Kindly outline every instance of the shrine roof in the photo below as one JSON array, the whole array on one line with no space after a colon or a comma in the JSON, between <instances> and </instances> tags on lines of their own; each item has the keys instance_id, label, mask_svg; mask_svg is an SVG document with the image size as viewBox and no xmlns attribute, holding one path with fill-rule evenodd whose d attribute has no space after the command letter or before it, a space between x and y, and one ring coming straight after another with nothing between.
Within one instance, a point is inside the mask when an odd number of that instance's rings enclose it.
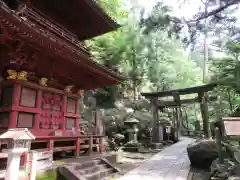
<instances>
[{"instance_id":1,"label":"shrine roof","mask_svg":"<svg viewBox=\"0 0 240 180\"><path fill-rule=\"evenodd\" d=\"M91 60L89 53L86 52L79 48L76 48L55 36L49 36L50 33L34 27L28 20L21 19L7 9L2 6L1 10L1 15L0 20L6 31L10 32L14 37L5 36L10 41L17 39L24 44L21 46L24 52L30 51L36 53L34 56L35 58L31 59L31 62L25 61L21 68L29 72L34 72L41 77L50 77L52 76L57 78L55 79L65 85L73 84L80 88L88 90L109 85L119 84L124 78L114 71ZM41 60L37 59L41 57ZM33 63L32 65L29 63Z\"/></svg>"},{"instance_id":2,"label":"shrine roof","mask_svg":"<svg viewBox=\"0 0 240 180\"><path fill-rule=\"evenodd\" d=\"M212 90L219 84L217 83L210 83L212 84L207 84L199 86L192 87L180 89L171 90L169 91L156 92L150 93L152 92L146 93L141 93L142 96L149 97L160 97L173 96L175 94L183 95L187 94L191 94L203 92L207 92Z\"/></svg>"},{"instance_id":3,"label":"shrine roof","mask_svg":"<svg viewBox=\"0 0 240 180\"><path fill-rule=\"evenodd\" d=\"M0 136L0 139L11 139L18 140L16 139L23 140L31 140L35 139L35 136L26 128L18 128L14 129L8 129L8 131L4 133Z\"/></svg>"},{"instance_id":4,"label":"shrine roof","mask_svg":"<svg viewBox=\"0 0 240 180\"><path fill-rule=\"evenodd\" d=\"M102 8L98 5L96 1L92 0L37 0L33 0L30 5L34 8L42 12L46 16L60 24L73 33L77 35L79 40L85 40L117 29L120 25L118 24L106 14Z\"/></svg>"}]
</instances>

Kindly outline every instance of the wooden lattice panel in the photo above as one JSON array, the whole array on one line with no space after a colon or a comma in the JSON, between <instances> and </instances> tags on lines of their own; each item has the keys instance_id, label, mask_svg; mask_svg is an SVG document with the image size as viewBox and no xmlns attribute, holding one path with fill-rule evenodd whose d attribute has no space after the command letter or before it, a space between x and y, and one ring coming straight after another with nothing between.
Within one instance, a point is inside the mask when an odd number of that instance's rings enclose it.
<instances>
[{"instance_id":1,"label":"wooden lattice panel","mask_svg":"<svg viewBox=\"0 0 240 180\"><path fill-rule=\"evenodd\" d=\"M33 128L34 122L34 114L28 113L24 113L20 112L18 116L17 125L18 128Z\"/></svg>"},{"instance_id":2,"label":"wooden lattice panel","mask_svg":"<svg viewBox=\"0 0 240 180\"><path fill-rule=\"evenodd\" d=\"M27 88L23 87L21 93L20 104L21 106L30 107L35 107L36 105L36 99L37 91L33 89L29 88Z\"/></svg>"},{"instance_id":3,"label":"wooden lattice panel","mask_svg":"<svg viewBox=\"0 0 240 180\"><path fill-rule=\"evenodd\" d=\"M42 108L41 112L40 121L40 128L43 129L61 129L63 120L63 115L62 108L63 100L62 96L51 92L43 92L41 103L41 108Z\"/></svg>"},{"instance_id":4,"label":"wooden lattice panel","mask_svg":"<svg viewBox=\"0 0 240 180\"><path fill-rule=\"evenodd\" d=\"M26 81L11 80L7 80L1 83L1 99L2 103L0 106L0 111L3 113L0 113L0 130L4 130L7 128L26 128L30 129L37 136L68 136L73 127L75 127L77 133L79 127L76 122L80 117L79 110L78 112L79 105L77 104L79 96L72 94L67 94L63 91L58 89L47 87L39 86L38 84Z\"/></svg>"},{"instance_id":5,"label":"wooden lattice panel","mask_svg":"<svg viewBox=\"0 0 240 180\"><path fill-rule=\"evenodd\" d=\"M70 113L76 113L76 100L71 98L68 98L67 101L67 112Z\"/></svg>"}]
</instances>

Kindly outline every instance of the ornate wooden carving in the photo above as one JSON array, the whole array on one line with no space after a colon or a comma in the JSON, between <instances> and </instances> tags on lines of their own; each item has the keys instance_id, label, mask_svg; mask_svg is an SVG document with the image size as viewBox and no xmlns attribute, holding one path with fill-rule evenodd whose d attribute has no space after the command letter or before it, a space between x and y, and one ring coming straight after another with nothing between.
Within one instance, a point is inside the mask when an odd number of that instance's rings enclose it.
<instances>
[{"instance_id":1,"label":"ornate wooden carving","mask_svg":"<svg viewBox=\"0 0 240 180\"><path fill-rule=\"evenodd\" d=\"M47 83L48 79L43 77L39 80L39 84L43 86L47 86Z\"/></svg>"},{"instance_id":2,"label":"ornate wooden carving","mask_svg":"<svg viewBox=\"0 0 240 180\"><path fill-rule=\"evenodd\" d=\"M2 22L0 20L0 44L5 44L7 39L11 39L10 38L9 34L7 30L4 26Z\"/></svg>"},{"instance_id":3,"label":"ornate wooden carving","mask_svg":"<svg viewBox=\"0 0 240 180\"><path fill-rule=\"evenodd\" d=\"M12 64L16 64L21 66L25 63L26 63L28 55L27 57L27 55L24 51L23 49L24 43L22 40L16 40L15 42L15 46L12 47L12 52L9 53L10 61L11 59L10 63Z\"/></svg>"},{"instance_id":4,"label":"ornate wooden carving","mask_svg":"<svg viewBox=\"0 0 240 180\"><path fill-rule=\"evenodd\" d=\"M75 86L73 85L69 85L65 87L64 90L65 92L72 93L72 88Z\"/></svg>"},{"instance_id":5,"label":"ornate wooden carving","mask_svg":"<svg viewBox=\"0 0 240 180\"><path fill-rule=\"evenodd\" d=\"M62 111L62 107L63 103L62 96L48 92L44 92L42 96L41 108L42 108L41 116L40 120L41 126L40 128L45 129L60 129L61 126L62 128L62 122L64 117Z\"/></svg>"},{"instance_id":6,"label":"ornate wooden carving","mask_svg":"<svg viewBox=\"0 0 240 180\"><path fill-rule=\"evenodd\" d=\"M8 70L7 71L8 75L7 79L11 79L12 80L17 79L17 75L18 75L16 70L10 69Z\"/></svg>"},{"instance_id":7,"label":"ornate wooden carving","mask_svg":"<svg viewBox=\"0 0 240 180\"><path fill-rule=\"evenodd\" d=\"M14 41L10 54L12 63L13 63L22 69L29 71L34 71L41 76L44 75L48 77L52 70L55 78L61 80L61 84L65 85L69 83L69 81L73 82L76 86L76 88L83 88L87 90L100 85L105 84L114 84L119 81L113 76L109 76L109 70L104 68L99 67L89 59L89 54L84 50L75 47L70 43L63 39L51 33L51 30L46 27L42 27L32 21L31 19L27 18L24 20L18 16L9 12L9 9L3 8L0 17L0 21L7 30L8 34L12 40L7 43L5 43L9 45L11 41L13 42L13 39L18 39L24 42L23 48L16 52L14 51L16 44ZM39 53L35 55L31 52L29 50L29 46L33 46L30 49L35 49L39 48L42 53L44 51L46 58L37 61L37 66L34 59L35 58L39 59ZM68 60L68 62L60 63L60 61L56 61L59 63L52 69L51 67L46 67L46 63L49 64L52 60L52 59L56 60L57 59ZM89 83L82 83L78 77L80 77L85 80L88 79L89 74L94 74L93 80ZM81 76L78 75L79 71L79 67L82 71ZM59 64L63 64L64 70L60 70L62 65ZM92 82L95 78L94 84ZM68 77L72 77L69 80Z\"/></svg>"}]
</instances>

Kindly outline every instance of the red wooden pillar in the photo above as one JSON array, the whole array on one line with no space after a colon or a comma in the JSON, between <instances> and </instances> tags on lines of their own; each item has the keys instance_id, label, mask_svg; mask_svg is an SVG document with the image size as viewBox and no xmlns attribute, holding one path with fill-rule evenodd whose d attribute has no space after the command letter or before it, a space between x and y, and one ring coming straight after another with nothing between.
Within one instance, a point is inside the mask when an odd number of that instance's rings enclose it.
<instances>
[{"instance_id":1,"label":"red wooden pillar","mask_svg":"<svg viewBox=\"0 0 240 180\"><path fill-rule=\"evenodd\" d=\"M100 137L100 141L99 144L100 148L98 149L100 149L100 153L103 153L105 149L104 144L104 140L103 142L104 138L105 137Z\"/></svg>"},{"instance_id":2,"label":"red wooden pillar","mask_svg":"<svg viewBox=\"0 0 240 180\"><path fill-rule=\"evenodd\" d=\"M37 107L40 111L41 108L41 102L42 96L42 92L39 88L37 91L37 92L36 109ZM39 129L40 121L40 112L39 113L35 115L35 118L34 131L38 132L40 128Z\"/></svg>"},{"instance_id":3,"label":"red wooden pillar","mask_svg":"<svg viewBox=\"0 0 240 180\"><path fill-rule=\"evenodd\" d=\"M78 137L76 141L76 146L75 155L76 157L79 156L80 152L80 137Z\"/></svg>"},{"instance_id":4,"label":"red wooden pillar","mask_svg":"<svg viewBox=\"0 0 240 180\"><path fill-rule=\"evenodd\" d=\"M50 140L48 144L48 149L49 151L53 151L54 147L54 141L52 140Z\"/></svg>"},{"instance_id":5,"label":"red wooden pillar","mask_svg":"<svg viewBox=\"0 0 240 180\"><path fill-rule=\"evenodd\" d=\"M21 90L21 85L18 83L14 85L13 96L13 100L12 104L13 106L17 106L19 105ZM17 119L18 113L17 111L13 111L11 112L10 113L9 124L9 128L16 128L17 126Z\"/></svg>"},{"instance_id":6,"label":"red wooden pillar","mask_svg":"<svg viewBox=\"0 0 240 180\"><path fill-rule=\"evenodd\" d=\"M79 125L80 121L79 123L80 116L80 100L77 100L76 103L76 114L79 115L79 117L76 118L75 123L76 132L80 131L79 130Z\"/></svg>"},{"instance_id":7,"label":"red wooden pillar","mask_svg":"<svg viewBox=\"0 0 240 180\"><path fill-rule=\"evenodd\" d=\"M63 114L63 119L62 130L65 130L66 124L66 117L65 117L67 109L67 97L65 94L63 97L63 104L62 108L64 109L62 109L64 116Z\"/></svg>"}]
</instances>

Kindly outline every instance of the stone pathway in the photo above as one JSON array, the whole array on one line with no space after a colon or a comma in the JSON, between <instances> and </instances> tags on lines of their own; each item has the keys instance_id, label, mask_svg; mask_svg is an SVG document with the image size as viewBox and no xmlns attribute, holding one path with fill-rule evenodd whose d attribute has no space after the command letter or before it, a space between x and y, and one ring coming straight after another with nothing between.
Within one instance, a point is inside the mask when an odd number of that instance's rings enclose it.
<instances>
[{"instance_id":1,"label":"stone pathway","mask_svg":"<svg viewBox=\"0 0 240 180\"><path fill-rule=\"evenodd\" d=\"M190 170L190 163L187 154L187 145L195 141L194 139L184 137L177 143L169 147L168 147L151 158L135 169L129 172L117 180L140 180L140 178L146 180L186 180L189 172Z\"/></svg>"}]
</instances>

